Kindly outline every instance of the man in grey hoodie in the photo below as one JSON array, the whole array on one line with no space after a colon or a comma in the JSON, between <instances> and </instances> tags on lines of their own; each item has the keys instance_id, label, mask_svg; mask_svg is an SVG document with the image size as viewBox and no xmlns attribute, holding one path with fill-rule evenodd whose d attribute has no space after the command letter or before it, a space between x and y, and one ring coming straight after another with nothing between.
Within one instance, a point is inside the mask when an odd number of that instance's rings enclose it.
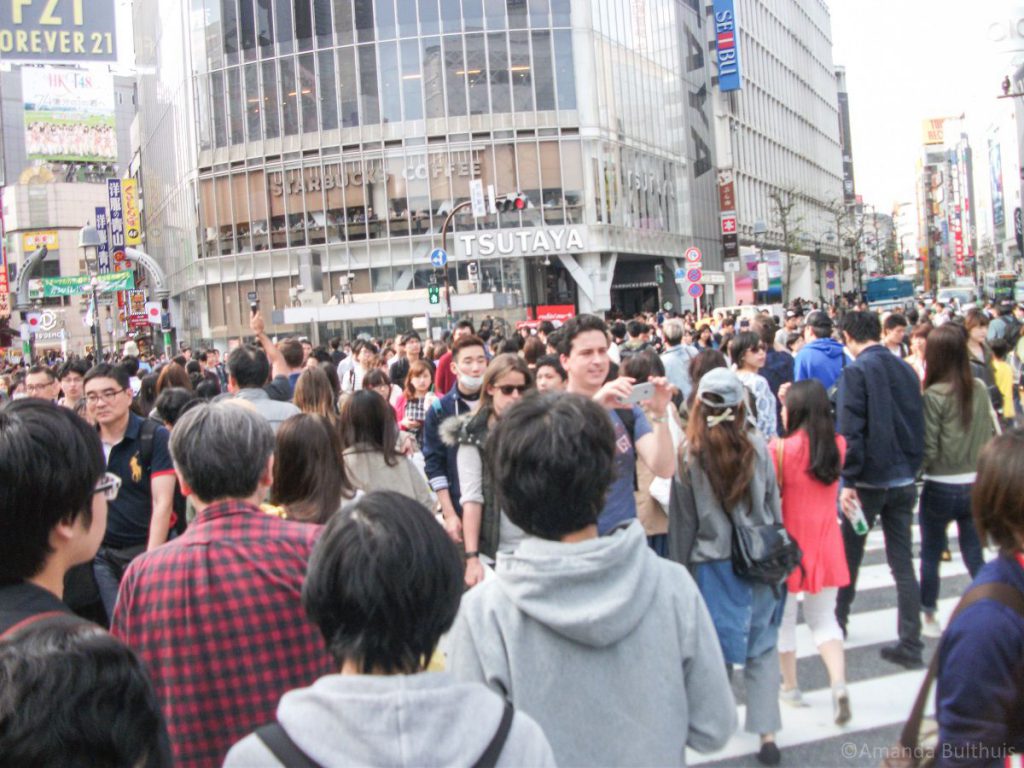
<instances>
[{"instance_id":1,"label":"man in grey hoodie","mask_svg":"<svg viewBox=\"0 0 1024 768\"><path fill-rule=\"evenodd\" d=\"M737 726L736 710L720 647L708 611L689 573L683 567L658 557L647 545L642 526L635 519L598 538L597 520L614 467L615 437L608 413L592 400L572 394L548 394L527 398L510 409L492 433L491 469L498 498L508 517L530 535L513 554L498 554L495 575L466 594L450 636L449 667L458 680L484 682L538 722L547 735L559 765L685 765L687 746L702 752L721 749Z\"/></svg>"}]
</instances>

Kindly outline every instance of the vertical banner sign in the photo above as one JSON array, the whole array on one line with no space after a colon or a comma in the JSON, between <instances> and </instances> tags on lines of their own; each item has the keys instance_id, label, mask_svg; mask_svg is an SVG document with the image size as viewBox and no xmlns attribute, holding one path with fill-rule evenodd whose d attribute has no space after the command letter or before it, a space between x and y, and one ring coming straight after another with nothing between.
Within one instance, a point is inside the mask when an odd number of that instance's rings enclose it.
<instances>
[{"instance_id":1,"label":"vertical banner sign","mask_svg":"<svg viewBox=\"0 0 1024 768\"><path fill-rule=\"evenodd\" d=\"M136 179L128 178L121 181L125 245L132 247L137 247L141 245L141 227L138 192Z\"/></svg>"},{"instance_id":2,"label":"vertical banner sign","mask_svg":"<svg viewBox=\"0 0 1024 768\"><path fill-rule=\"evenodd\" d=\"M1014 222L1015 238L1017 245L1019 254L1024 255L1024 216L1022 216L1022 209L1018 206L1014 211Z\"/></svg>"},{"instance_id":3,"label":"vertical banner sign","mask_svg":"<svg viewBox=\"0 0 1024 768\"><path fill-rule=\"evenodd\" d=\"M6 247L4 223L2 205L0 205L0 319L8 319L11 315L11 307L9 291L9 279L7 265Z\"/></svg>"},{"instance_id":4,"label":"vertical banner sign","mask_svg":"<svg viewBox=\"0 0 1024 768\"><path fill-rule=\"evenodd\" d=\"M109 233L108 244L113 271L118 272L124 270L127 266L124 248L125 244L124 221L122 203L121 181L117 179L107 179L109 216L108 223L108 229ZM123 310L125 303L125 298L123 292L118 292L117 301L119 309Z\"/></svg>"},{"instance_id":5,"label":"vertical banner sign","mask_svg":"<svg viewBox=\"0 0 1024 768\"><path fill-rule=\"evenodd\" d=\"M738 32L736 26L733 0L714 0L713 4L714 20L714 28L716 43L718 74L720 91L725 92L740 90L742 86L739 57L738 42Z\"/></svg>"},{"instance_id":6,"label":"vertical banner sign","mask_svg":"<svg viewBox=\"0 0 1024 768\"><path fill-rule=\"evenodd\" d=\"M989 162L994 238L995 242L1001 244L1006 237L1006 224L1001 153L1001 147L999 143L989 141Z\"/></svg>"},{"instance_id":7,"label":"vertical banner sign","mask_svg":"<svg viewBox=\"0 0 1024 768\"><path fill-rule=\"evenodd\" d=\"M109 247L108 222L107 211L105 206L99 206L95 208L95 227L100 235L101 243L97 250L97 259L100 273L107 273L111 271L111 261Z\"/></svg>"}]
</instances>

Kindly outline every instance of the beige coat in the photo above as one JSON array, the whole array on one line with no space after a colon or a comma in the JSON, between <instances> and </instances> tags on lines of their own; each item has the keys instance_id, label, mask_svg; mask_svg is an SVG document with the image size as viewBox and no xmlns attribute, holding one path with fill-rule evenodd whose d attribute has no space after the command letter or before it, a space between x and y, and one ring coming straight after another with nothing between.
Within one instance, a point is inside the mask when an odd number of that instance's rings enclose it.
<instances>
[{"instance_id":1,"label":"beige coat","mask_svg":"<svg viewBox=\"0 0 1024 768\"><path fill-rule=\"evenodd\" d=\"M417 500L432 512L435 508L436 500L423 474L408 457L399 455L395 466L389 466L380 452L363 445L354 445L344 451L343 456L347 473L355 488L367 493L374 491L393 491Z\"/></svg>"}]
</instances>

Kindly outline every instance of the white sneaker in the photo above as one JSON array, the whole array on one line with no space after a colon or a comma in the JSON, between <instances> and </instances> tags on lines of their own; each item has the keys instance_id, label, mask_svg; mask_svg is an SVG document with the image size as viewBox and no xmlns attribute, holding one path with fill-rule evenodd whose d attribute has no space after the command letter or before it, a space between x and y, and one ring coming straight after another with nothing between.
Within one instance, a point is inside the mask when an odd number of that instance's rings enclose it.
<instances>
[{"instance_id":1,"label":"white sneaker","mask_svg":"<svg viewBox=\"0 0 1024 768\"><path fill-rule=\"evenodd\" d=\"M934 639L940 638L942 634L942 627L940 622L932 615L926 613L922 615L922 628L921 633L923 637Z\"/></svg>"},{"instance_id":2,"label":"white sneaker","mask_svg":"<svg viewBox=\"0 0 1024 768\"><path fill-rule=\"evenodd\" d=\"M794 688L789 690L784 689L780 689L779 696L780 702L795 708L800 708L810 706L804 702L800 688Z\"/></svg>"}]
</instances>

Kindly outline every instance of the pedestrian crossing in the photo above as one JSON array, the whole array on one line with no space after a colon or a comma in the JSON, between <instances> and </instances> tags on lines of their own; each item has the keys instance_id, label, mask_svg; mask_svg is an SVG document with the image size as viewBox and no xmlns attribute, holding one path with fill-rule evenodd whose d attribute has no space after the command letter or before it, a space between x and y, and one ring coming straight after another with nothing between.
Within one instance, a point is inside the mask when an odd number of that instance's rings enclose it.
<instances>
[{"instance_id":1,"label":"pedestrian crossing","mask_svg":"<svg viewBox=\"0 0 1024 768\"><path fill-rule=\"evenodd\" d=\"M878 766L887 748L895 744L927 670L909 670L881 659L878 649L897 640L897 615L895 586L885 558L883 533L876 528L869 534L848 627L846 646L847 684L854 719L844 728L834 725L829 681L807 626L801 621L797 628L797 668L805 706L798 708L781 705L782 728L776 735L784 766L812 766L823 768L834 766ZM730 768L758 766L755 756L760 746L758 734L744 733L745 708L741 672L733 675L741 726L722 750L707 755L687 750L686 764ZM954 525L949 529L952 561L940 563L941 589L938 611L943 627L971 580L957 549ZM936 648L937 641L925 638L924 660L927 664ZM913 528L915 556L919 549L920 535L916 523ZM919 572L919 559L914 559L915 572ZM995 554L987 552L986 560Z\"/></svg>"}]
</instances>

